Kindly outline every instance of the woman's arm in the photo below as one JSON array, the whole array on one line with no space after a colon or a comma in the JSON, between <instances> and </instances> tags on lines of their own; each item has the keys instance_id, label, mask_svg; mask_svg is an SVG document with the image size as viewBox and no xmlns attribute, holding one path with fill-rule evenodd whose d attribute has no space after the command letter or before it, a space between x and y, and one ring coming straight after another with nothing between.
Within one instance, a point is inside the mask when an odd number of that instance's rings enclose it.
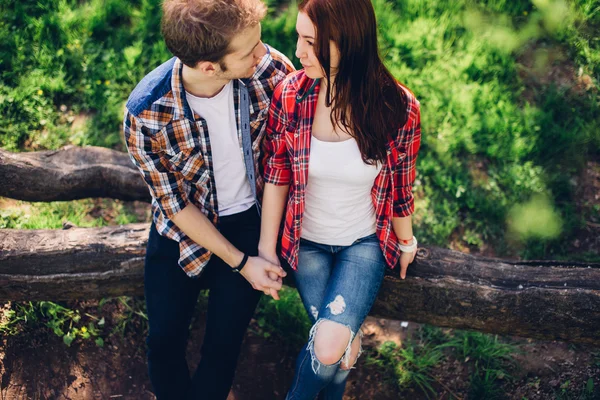
<instances>
[{"instance_id":1,"label":"woman's arm","mask_svg":"<svg viewBox=\"0 0 600 400\"><path fill-rule=\"evenodd\" d=\"M292 173L285 136L287 128L286 102L295 101L295 96L286 96L284 93L287 80L283 80L276 88L270 105L265 137L263 144L264 158L263 157L264 169L263 175L265 184L262 204L261 231L259 245L259 256L279 266L279 260L276 250L280 224L285 207L285 203L291 180ZM276 290L271 289L270 293L274 299L279 299Z\"/></svg>"},{"instance_id":2,"label":"woman's arm","mask_svg":"<svg viewBox=\"0 0 600 400\"><path fill-rule=\"evenodd\" d=\"M279 186L266 182L264 190L262 208L261 229L259 247L259 255L272 263L279 264L278 258L276 253L276 249L279 230L285 207L285 203L289 189L289 185Z\"/></svg>"},{"instance_id":3,"label":"woman's arm","mask_svg":"<svg viewBox=\"0 0 600 400\"><path fill-rule=\"evenodd\" d=\"M400 133L401 142L399 147L406 153L403 160L397 164L394 170L394 182L395 186L393 210L393 217L392 221L394 232L401 244L410 248L413 243L412 217L411 216L414 211L414 197L412 191L412 186L416 177L416 162L420 146L421 138L420 109L418 101L411 95L409 103L409 117L407 122ZM402 252L400 259L400 264L401 268L400 275L402 279L405 279L407 267L413 261L416 254L416 247L413 252Z\"/></svg>"}]
</instances>

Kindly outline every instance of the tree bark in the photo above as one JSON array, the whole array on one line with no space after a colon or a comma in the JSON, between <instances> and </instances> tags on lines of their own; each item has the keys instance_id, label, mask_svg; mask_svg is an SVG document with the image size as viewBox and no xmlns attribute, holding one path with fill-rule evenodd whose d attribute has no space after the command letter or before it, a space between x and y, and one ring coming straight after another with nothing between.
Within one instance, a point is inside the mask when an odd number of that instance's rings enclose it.
<instances>
[{"instance_id":1,"label":"tree bark","mask_svg":"<svg viewBox=\"0 0 600 400\"><path fill-rule=\"evenodd\" d=\"M543 339L555 339L600 346L600 265L583 263L538 261L524 262L511 262L472 256L453 251L430 247L420 248L417 260L410 267L406 280L399 280L397 268L386 277L371 314L377 316L399 320L407 320L440 326ZM100 228L74 228L67 230L0 230L0 300L60 300L143 294L143 259L148 232L148 224L133 224L124 226Z\"/></svg>"},{"instance_id":2,"label":"tree bark","mask_svg":"<svg viewBox=\"0 0 600 400\"><path fill-rule=\"evenodd\" d=\"M48 202L53 201L63 201L94 197L104 197L125 200L137 200L149 202L150 196L148 188L126 153L99 147L86 147L68 146L59 150L23 153L13 153L0 149L0 196L19 200Z\"/></svg>"}]
</instances>

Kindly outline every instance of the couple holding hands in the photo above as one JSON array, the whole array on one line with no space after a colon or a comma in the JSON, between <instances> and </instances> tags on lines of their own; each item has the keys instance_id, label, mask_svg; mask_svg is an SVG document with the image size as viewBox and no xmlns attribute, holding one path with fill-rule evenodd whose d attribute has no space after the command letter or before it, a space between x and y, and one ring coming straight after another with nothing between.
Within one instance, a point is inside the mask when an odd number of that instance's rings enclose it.
<instances>
[{"instance_id":1,"label":"couple holding hands","mask_svg":"<svg viewBox=\"0 0 600 400\"><path fill-rule=\"evenodd\" d=\"M259 0L164 0L162 30L167 47L176 56L147 75L132 92L125 110L124 133L129 155L141 173L152 195L153 218L145 261L145 293L149 326L147 341L150 380L158 399L226 399L230 390L243 337L262 293L277 299L287 263L313 326L297 359L295 376L285 399L342 399L348 374L362 351L360 328L376 297L387 268L399 267L402 279L416 254L417 242L412 232L413 194L416 160L420 144L420 114L418 101L385 67L378 52L376 16L370 0L302 0L295 25L298 35L295 55L304 68L296 72L291 62L275 49L261 42L261 20L266 16L266 6ZM209 289L207 319L199 366L191 378L185 357L190 322L201 289Z\"/></svg>"}]
</instances>

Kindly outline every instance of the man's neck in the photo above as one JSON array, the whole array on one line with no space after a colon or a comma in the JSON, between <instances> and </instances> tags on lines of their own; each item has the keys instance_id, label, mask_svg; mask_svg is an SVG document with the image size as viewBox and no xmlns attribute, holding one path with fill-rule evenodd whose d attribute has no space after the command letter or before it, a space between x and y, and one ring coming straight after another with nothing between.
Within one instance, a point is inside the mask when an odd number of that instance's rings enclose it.
<instances>
[{"instance_id":1,"label":"man's neck","mask_svg":"<svg viewBox=\"0 0 600 400\"><path fill-rule=\"evenodd\" d=\"M222 90L224 86L230 82L230 79L220 79L213 76L207 76L192 69L185 65L183 66L182 75L183 85L186 91L187 92L197 97L206 98L210 98L215 96Z\"/></svg>"}]
</instances>

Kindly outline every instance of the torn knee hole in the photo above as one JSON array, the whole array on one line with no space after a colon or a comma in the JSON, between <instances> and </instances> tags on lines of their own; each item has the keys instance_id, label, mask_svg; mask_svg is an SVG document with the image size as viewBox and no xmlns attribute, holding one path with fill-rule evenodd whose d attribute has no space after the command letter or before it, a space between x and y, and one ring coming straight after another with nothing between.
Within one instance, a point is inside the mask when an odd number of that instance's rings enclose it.
<instances>
[{"instance_id":1,"label":"torn knee hole","mask_svg":"<svg viewBox=\"0 0 600 400\"><path fill-rule=\"evenodd\" d=\"M351 343L355 336L350 327L336 322L324 319L319 319L311 329L308 346L311 355L313 370L317 374L321 365L336 365L342 362L348 363L351 347ZM348 342L343 344L344 347L340 347L339 339L341 330L347 331L349 334ZM328 325L325 332L322 332L324 322Z\"/></svg>"},{"instance_id":2,"label":"torn knee hole","mask_svg":"<svg viewBox=\"0 0 600 400\"><path fill-rule=\"evenodd\" d=\"M358 359L363 352L362 345L362 341L363 333L359 329L359 331L351 345L348 354L345 354L344 358L347 358L345 362L343 360L339 367L344 370L349 370L354 368L356 364Z\"/></svg>"}]
</instances>

